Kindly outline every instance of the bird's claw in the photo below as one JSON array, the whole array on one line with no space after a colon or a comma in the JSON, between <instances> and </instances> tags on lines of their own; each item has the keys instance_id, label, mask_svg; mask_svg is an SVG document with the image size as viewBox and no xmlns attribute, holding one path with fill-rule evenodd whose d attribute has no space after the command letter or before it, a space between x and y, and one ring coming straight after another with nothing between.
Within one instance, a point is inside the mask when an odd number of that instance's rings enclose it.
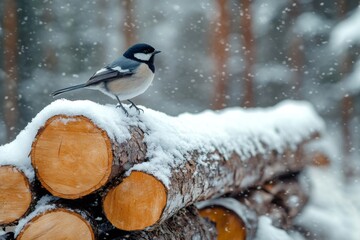
<instances>
[{"instance_id":1,"label":"bird's claw","mask_svg":"<svg viewBox=\"0 0 360 240\"><path fill-rule=\"evenodd\" d=\"M118 104L117 103L116 108L121 108L123 110L127 117L129 117L129 113L128 112L122 105Z\"/></svg>"},{"instance_id":2,"label":"bird's claw","mask_svg":"<svg viewBox=\"0 0 360 240\"><path fill-rule=\"evenodd\" d=\"M134 104L133 103L130 107L130 108L134 107L137 111L139 115L141 112L141 110L144 114L144 110L143 109L138 107Z\"/></svg>"},{"instance_id":3,"label":"bird's claw","mask_svg":"<svg viewBox=\"0 0 360 240\"><path fill-rule=\"evenodd\" d=\"M136 106L132 101L128 100L131 104L130 107L130 108L134 107L137 111L139 115L140 114L142 110L143 114L144 112L144 110Z\"/></svg>"}]
</instances>

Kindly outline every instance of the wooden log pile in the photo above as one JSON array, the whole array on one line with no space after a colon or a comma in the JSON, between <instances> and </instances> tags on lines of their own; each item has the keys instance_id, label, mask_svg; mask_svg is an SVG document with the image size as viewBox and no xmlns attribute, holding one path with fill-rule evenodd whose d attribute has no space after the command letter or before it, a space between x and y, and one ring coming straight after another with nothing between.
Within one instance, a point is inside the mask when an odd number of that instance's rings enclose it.
<instances>
[{"instance_id":1,"label":"wooden log pile","mask_svg":"<svg viewBox=\"0 0 360 240\"><path fill-rule=\"evenodd\" d=\"M292 220L306 204L308 194L298 180L298 173L312 162L305 156L308 142L316 140L324 129L323 122L308 104L303 102L285 102L271 108L250 110L230 109L217 113L209 111L196 115L184 114L174 118L147 108L144 114L127 117L113 106L103 106L87 101L77 101L57 100L39 113L14 142L0 147L0 226L15 226L15 233L2 232L9 239L80 239L111 239L253 239L256 234L258 218L263 215L268 216L275 226L285 229L292 228ZM13 153L4 157L9 152Z\"/></svg>"}]
</instances>

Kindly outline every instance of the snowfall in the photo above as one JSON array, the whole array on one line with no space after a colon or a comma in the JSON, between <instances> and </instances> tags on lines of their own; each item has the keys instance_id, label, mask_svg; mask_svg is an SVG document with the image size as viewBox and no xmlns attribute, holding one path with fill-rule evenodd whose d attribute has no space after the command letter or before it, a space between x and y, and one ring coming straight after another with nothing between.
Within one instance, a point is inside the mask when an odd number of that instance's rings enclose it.
<instances>
[{"instance_id":1,"label":"snowfall","mask_svg":"<svg viewBox=\"0 0 360 240\"><path fill-rule=\"evenodd\" d=\"M138 115L135 109L130 109L130 117L126 117L124 113L113 105L100 105L90 101L72 101L60 99L45 107L18 135L14 141L0 147L0 165L13 164L23 171L30 180L34 179L35 175L30 163L29 154L32 143L39 129L44 126L46 120L55 115L64 114L69 116L82 115L91 119L96 125L105 130L111 139L121 142L130 137L129 126L138 126L151 132L143 138L148 146L148 156L154 164L145 163L137 165L133 170L140 169L157 175L165 185L169 185L169 171L162 170L162 166L172 164L180 164L188 150L200 148L205 152L218 148L226 156L231 154L234 149L241 157L246 158L255 154L255 149L259 150L260 142L264 142L274 149L281 149L285 146L297 144L315 132L321 132L322 139L316 143L317 147L329 151L333 161L328 168L307 167L301 177L312 185L309 203L295 220L295 224L309 231L309 236L303 236L296 232L282 230L274 227L268 217L262 215L259 219L256 240L320 239L333 240L343 239L352 240L360 240L360 187L356 180L350 183L345 183L339 170L340 154L333 149L338 149L327 134L325 123L310 104L304 101L284 101L273 107L244 110L240 108L230 108L220 111L212 111L208 110L195 115L186 113L173 117L157 111L144 107L144 113ZM164 159L170 159L166 154L177 157L177 161L170 163ZM204 149L204 141L212 142L212 148ZM20 221L17 231L25 221Z\"/></svg>"}]
</instances>

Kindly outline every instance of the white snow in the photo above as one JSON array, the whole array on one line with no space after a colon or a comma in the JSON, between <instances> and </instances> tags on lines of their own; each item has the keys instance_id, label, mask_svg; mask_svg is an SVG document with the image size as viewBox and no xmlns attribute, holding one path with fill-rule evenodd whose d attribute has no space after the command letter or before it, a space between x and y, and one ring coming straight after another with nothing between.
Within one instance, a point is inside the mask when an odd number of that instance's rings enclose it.
<instances>
[{"instance_id":1,"label":"white snow","mask_svg":"<svg viewBox=\"0 0 360 240\"><path fill-rule=\"evenodd\" d=\"M281 152L284 147L290 144L294 146L315 131L320 131L324 130L324 124L309 103L305 102L285 101L271 108L246 110L239 108L230 108L219 112L207 111L194 115L185 113L175 117L143 107L145 113L138 116L134 109L129 110L132 117L126 117L121 109L117 109L114 105L100 105L90 101L72 101L61 99L53 102L42 110L11 143L0 146L0 165L12 164L19 167L31 180L35 176L31 167L29 155L31 150L31 145L38 131L48 119L55 115L61 114L70 116L81 115L89 118L99 127L105 130L110 138L122 142L130 137L129 126L138 125L149 133L145 135L145 141L148 147L147 157L152 160L138 165L131 170L143 170L149 173L156 173L167 187L171 173L166 166L170 165L174 167L182 163L189 151L197 149L203 153L210 152L217 148L224 156L229 157L234 150L245 159L256 154L257 150L264 151L262 144L266 144ZM176 161L172 161L175 157Z\"/></svg>"},{"instance_id":2,"label":"white snow","mask_svg":"<svg viewBox=\"0 0 360 240\"><path fill-rule=\"evenodd\" d=\"M117 109L114 105L100 105L90 101L72 101L61 99L55 101L43 109L11 143L0 146L0 165L7 164L14 164L27 173L28 177L33 178L34 174L30 164L29 154L31 149L31 145L38 131L48 119L55 115L61 114L70 116L81 115L89 118L99 127L105 130L111 139L122 142L130 137L129 126L138 126L148 133L143 137L148 149L147 156L151 161L136 165L129 171L140 170L154 175L168 187L171 174L171 169L184 163L187 153L198 148L200 152L199 162L204 165L205 153L214 151L215 148L219 149L221 154L228 158L235 150L244 160L260 151L265 153L264 144L280 152L287 146L293 146L307 138L316 131L324 132L324 123L309 103L301 101L285 101L273 107L267 108L258 108L246 110L239 108L230 108L216 112L208 110L195 115L185 113L175 117L143 107L144 113L138 115L135 109L129 109L130 117L126 117L121 109ZM35 213L31 213L20 225L29 220ZM45 211L48 206L36 211ZM22 227L18 226L17 233ZM262 225L266 226L266 219Z\"/></svg>"},{"instance_id":3,"label":"white snow","mask_svg":"<svg viewBox=\"0 0 360 240\"><path fill-rule=\"evenodd\" d=\"M313 133L317 131L322 132L324 129L324 123L321 118L317 115L312 106L306 102L285 101L273 107L264 109L260 108L248 110L244 110L240 108L229 108L219 112L209 111L194 115L186 114L182 114L177 117L171 117L159 112L145 110L145 114L140 117L142 121L148 130L149 134L144 136L147 144L148 150L147 156L151 161L135 165L130 171L137 170L146 172L155 176L162 181L164 185L168 187L170 183L169 180L171 173L170 169L176 169L183 164L187 154L193 150L198 150L201 158L201 154L205 155L217 149L227 158L235 151L242 159L246 159L260 152L266 154L266 149L262 146L267 145L271 149L277 150L281 153L287 146L294 147L300 142L308 138Z\"/></svg>"},{"instance_id":4,"label":"white snow","mask_svg":"<svg viewBox=\"0 0 360 240\"><path fill-rule=\"evenodd\" d=\"M290 237L286 231L275 227L271 224L271 219L265 216L260 216L258 224L258 228L255 240L294 240L291 236Z\"/></svg>"},{"instance_id":5,"label":"white snow","mask_svg":"<svg viewBox=\"0 0 360 240\"><path fill-rule=\"evenodd\" d=\"M33 218L38 215L44 212L55 208L57 206L54 204L50 204L51 201L58 198L51 196L46 196L42 197L37 203L35 207L35 210L25 217L20 220L14 231L15 237L18 235L25 225L26 224Z\"/></svg>"},{"instance_id":6,"label":"white snow","mask_svg":"<svg viewBox=\"0 0 360 240\"><path fill-rule=\"evenodd\" d=\"M115 135L119 141L123 141L130 136L127 127L133 118L127 118L120 109L115 109L114 105L108 106L102 106L90 101L70 101L62 99L53 102L36 115L28 125L21 131L13 142L0 146L0 165L14 165L24 172L31 182L34 177L34 172L31 166L30 156L31 146L34 139L38 131L45 123L48 119L55 115L62 114L70 116L79 115L85 116L93 120L93 122L106 131L107 131L110 138L115 139Z\"/></svg>"},{"instance_id":7,"label":"white snow","mask_svg":"<svg viewBox=\"0 0 360 240\"><path fill-rule=\"evenodd\" d=\"M352 45L356 43L360 43L360 33L359 29L360 21L360 8L358 7L350 16L336 25L331 33L330 38L330 42L329 42L331 49L335 51L336 52L340 53L342 52Z\"/></svg>"},{"instance_id":8,"label":"white snow","mask_svg":"<svg viewBox=\"0 0 360 240\"><path fill-rule=\"evenodd\" d=\"M360 235L360 189L359 180L346 184L341 178L342 174L333 167L328 169L311 167L307 169L302 176L303 180L308 181L310 185L309 202L298 216L294 220L295 225L302 227L305 231L306 236L308 230L310 235L304 237L294 231L287 231L274 227L271 223L271 219L265 216L260 216L258 220L258 228L255 240L289 240L316 239L337 240L341 239L352 240L358 240ZM211 205L215 205L222 206L235 212L240 216L244 216L244 211L243 206L233 199L221 198L202 202L195 204L199 209Z\"/></svg>"},{"instance_id":9,"label":"white snow","mask_svg":"<svg viewBox=\"0 0 360 240\"><path fill-rule=\"evenodd\" d=\"M354 240L358 240L360 236L360 188L358 182L345 185L340 176L340 171L335 172L336 169L320 169L312 168L307 171L308 179L311 185L310 201L305 207L302 213L295 219L295 223L305 228L320 239L335 240L341 239Z\"/></svg>"}]
</instances>

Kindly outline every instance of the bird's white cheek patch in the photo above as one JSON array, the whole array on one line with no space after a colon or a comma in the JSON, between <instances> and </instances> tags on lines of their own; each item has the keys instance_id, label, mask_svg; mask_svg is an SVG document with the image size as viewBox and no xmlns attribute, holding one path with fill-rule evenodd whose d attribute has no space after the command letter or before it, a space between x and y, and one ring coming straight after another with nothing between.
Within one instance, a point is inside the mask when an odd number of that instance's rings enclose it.
<instances>
[{"instance_id":1,"label":"bird's white cheek patch","mask_svg":"<svg viewBox=\"0 0 360 240\"><path fill-rule=\"evenodd\" d=\"M146 54L142 53L137 53L133 55L135 56L134 57L138 59L143 61L147 61L151 58L152 54L150 53Z\"/></svg>"}]
</instances>

